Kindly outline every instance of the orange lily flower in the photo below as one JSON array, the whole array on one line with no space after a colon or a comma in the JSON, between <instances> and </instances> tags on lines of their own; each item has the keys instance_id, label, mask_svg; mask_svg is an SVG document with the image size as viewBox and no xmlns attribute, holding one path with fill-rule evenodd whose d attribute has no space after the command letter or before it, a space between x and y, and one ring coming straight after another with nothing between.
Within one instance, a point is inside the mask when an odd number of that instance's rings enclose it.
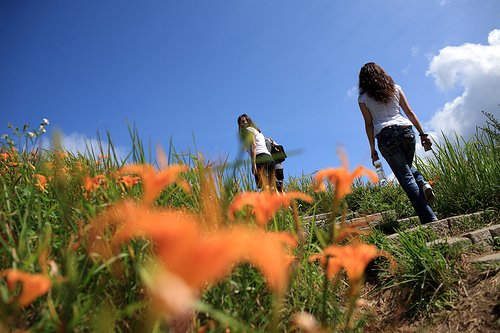
<instances>
[{"instance_id":1,"label":"orange lily flower","mask_svg":"<svg viewBox=\"0 0 500 333\"><path fill-rule=\"evenodd\" d=\"M188 213L171 209L164 209L160 210L148 209L143 205L138 205L131 202L126 202L122 205L114 206L113 213L122 215L122 224L115 229L117 229L112 242L122 242L136 236L146 236L156 240L160 240L175 245L176 242L185 242L189 243L197 234L197 217Z\"/></svg>"},{"instance_id":2,"label":"orange lily flower","mask_svg":"<svg viewBox=\"0 0 500 333\"><path fill-rule=\"evenodd\" d=\"M329 280L333 279L341 269L342 267L342 263L339 258L330 256L323 251L323 252L315 254L310 256L309 259L310 262L319 261L320 266L326 269L326 275Z\"/></svg>"},{"instance_id":3,"label":"orange lily flower","mask_svg":"<svg viewBox=\"0 0 500 333\"><path fill-rule=\"evenodd\" d=\"M439 176L435 176L435 177L431 179L427 182L429 182L429 185L434 186L438 183L440 177Z\"/></svg>"},{"instance_id":4,"label":"orange lily flower","mask_svg":"<svg viewBox=\"0 0 500 333\"><path fill-rule=\"evenodd\" d=\"M256 219L256 223L260 226L264 226L281 207L290 205L291 200L295 199L299 199L310 203L313 202L313 198L308 195L301 192L275 193L271 192L247 192L237 195L229 209L229 215L233 220L235 217L235 213L247 205L250 205L254 207L254 212Z\"/></svg>"},{"instance_id":5,"label":"orange lily flower","mask_svg":"<svg viewBox=\"0 0 500 333\"><path fill-rule=\"evenodd\" d=\"M191 309L193 302L207 285L215 283L226 276L240 262L248 262L256 266L264 275L269 286L275 292L282 293L287 286L291 258L287 250L297 245L293 235L285 233L268 233L263 230L240 225L227 229L211 229L207 232L198 216L176 210L153 208L130 201L123 201L114 205L91 221L88 231L88 249L91 254L98 253L108 258L119 249L120 244L135 237L146 237L152 240L155 245L155 252L167 272L160 276L146 279L145 283L151 290L151 294L161 307L170 320L182 319Z\"/></svg>"},{"instance_id":6,"label":"orange lily flower","mask_svg":"<svg viewBox=\"0 0 500 333\"><path fill-rule=\"evenodd\" d=\"M297 246L297 241L290 233L266 232L259 230L247 232L248 250L250 251L248 260L259 269L266 278L266 280L271 289L279 293L283 293L288 283L289 273L290 267L292 263L296 258L289 254L289 250Z\"/></svg>"},{"instance_id":7,"label":"orange lily flower","mask_svg":"<svg viewBox=\"0 0 500 333\"><path fill-rule=\"evenodd\" d=\"M188 171L188 166L180 165L172 165L157 172L151 165L131 164L122 168L120 172L124 174L128 173L137 174L141 177L144 188L144 193L143 202L148 205L152 204L157 196L161 193L164 188L169 184L176 183L183 188L186 192L190 191L188 183L179 177L179 173Z\"/></svg>"},{"instance_id":8,"label":"orange lily flower","mask_svg":"<svg viewBox=\"0 0 500 333\"><path fill-rule=\"evenodd\" d=\"M21 282L22 286L21 292L16 301L21 307L27 306L32 303L35 299L44 294L48 292L48 291L52 286L51 280L46 276L42 274L32 274L12 269L7 269L0 274L6 277L7 285L10 290L14 290L17 282Z\"/></svg>"},{"instance_id":9,"label":"orange lily flower","mask_svg":"<svg viewBox=\"0 0 500 333\"><path fill-rule=\"evenodd\" d=\"M323 182L324 178L328 179L330 183L334 184L335 188L335 199L338 201L351 192L351 185L354 180L364 174L368 176L372 182L376 183L378 179L376 173L362 166L358 166L352 173L349 173L347 156L343 150L339 150L339 156L342 162L342 167L338 168L329 168L318 171L315 176L315 180L316 184L320 190L325 191L326 188Z\"/></svg>"},{"instance_id":10,"label":"orange lily flower","mask_svg":"<svg viewBox=\"0 0 500 333\"><path fill-rule=\"evenodd\" d=\"M54 163L50 162L46 162L43 164L46 169L51 172L53 171L54 167Z\"/></svg>"},{"instance_id":11,"label":"orange lily flower","mask_svg":"<svg viewBox=\"0 0 500 333\"><path fill-rule=\"evenodd\" d=\"M362 243L342 246L336 245L332 245L322 250L322 253L313 255L309 257L309 261L320 260L320 265L327 268L327 278L332 279L342 267L346 270L348 277L352 284L358 283L361 279L368 263L375 258L381 255L376 246Z\"/></svg>"},{"instance_id":12,"label":"orange lily flower","mask_svg":"<svg viewBox=\"0 0 500 333\"><path fill-rule=\"evenodd\" d=\"M131 188L139 182L140 178L126 175L123 175L118 181L118 182L123 184L127 188Z\"/></svg>"},{"instance_id":13,"label":"orange lily flower","mask_svg":"<svg viewBox=\"0 0 500 333\"><path fill-rule=\"evenodd\" d=\"M89 251L101 253L106 257L112 254L112 247L117 248L120 243L134 237L145 236L154 240L157 245L159 258L165 265L168 271L180 277L194 290L200 290L205 284L215 282L227 274L234 265L242 261L248 261L258 266L266 277L271 288L278 291L284 290L288 277L287 269L291 260L284 250L284 245L291 247L296 245L296 241L290 234L282 233L267 233L262 230L241 226L228 229L221 229L208 233L201 233L200 224L196 216L186 213L173 210L148 209L143 205L139 205L126 201L110 208L106 213L102 214L93 221L89 230ZM110 224L115 224L115 232L110 243L105 239L106 227Z\"/></svg>"},{"instance_id":14,"label":"orange lily flower","mask_svg":"<svg viewBox=\"0 0 500 333\"><path fill-rule=\"evenodd\" d=\"M295 239L289 234L281 233L268 233L261 230L241 226L233 228L220 230L206 235L198 234L187 241L184 239L174 244L157 239L159 246L159 257L168 271L180 277L194 290L199 291L208 284L212 284L221 279L231 271L235 264L246 261L255 265L264 275L270 288L277 292L283 292L287 284L290 259L285 250L287 246L291 247L296 245Z\"/></svg>"},{"instance_id":15,"label":"orange lily flower","mask_svg":"<svg viewBox=\"0 0 500 333\"><path fill-rule=\"evenodd\" d=\"M105 184L106 180L104 176L105 175L98 175L92 178L88 176L85 177L84 182L84 188L87 193L93 192L97 190L101 185Z\"/></svg>"},{"instance_id":16,"label":"orange lily flower","mask_svg":"<svg viewBox=\"0 0 500 333\"><path fill-rule=\"evenodd\" d=\"M46 192L47 179L44 175L38 174L33 175L36 177L37 183L34 185L38 188L43 192Z\"/></svg>"},{"instance_id":17,"label":"orange lily flower","mask_svg":"<svg viewBox=\"0 0 500 333\"><path fill-rule=\"evenodd\" d=\"M219 230L206 234L200 231L200 224L196 216L187 213L171 210L148 209L143 205L138 205L127 201L116 205L111 208L92 223L94 227L89 230L90 251L110 255L111 247L116 247L122 242L138 236L145 236L154 240L158 247L158 253L160 258L170 272L180 277L195 290L199 290L207 283L213 283L227 274L234 264L243 261L249 261L259 267L267 279L270 286L273 290L284 290L288 276L286 272L291 261L284 251L283 245L296 246L296 241L290 234L282 233L268 233L264 231L242 226ZM117 224L111 243L103 239L104 228L111 223Z\"/></svg>"},{"instance_id":18,"label":"orange lily flower","mask_svg":"<svg viewBox=\"0 0 500 333\"><path fill-rule=\"evenodd\" d=\"M55 152L55 158L58 159L62 160L68 157L69 155L67 151L59 150Z\"/></svg>"},{"instance_id":19,"label":"orange lily flower","mask_svg":"<svg viewBox=\"0 0 500 333\"><path fill-rule=\"evenodd\" d=\"M86 168L82 162L81 161L77 161L73 163L73 168L75 172L79 173L83 173L86 169Z\"/></svg>"},{"instance_id":20,"label":"orange lily flower","mask_svg":"<svg viewBox=\"0 0 500 333\"><path fill-rule=\"evenodd\" d=\"M2 153L0 153L1 159L5 162L9 161L7 160L12 160L16 159L17 155L17 149L14 147L10 147L12 148L2 149L1 148Z\"/></svg>"},{"instance_id":21,"label":"orange lily flower","mask_svg":"<svg viewBox=\"0 0 500 333\"><path fill-rule=\"evenodd\" d=\"M155 239L159 238L169 242L169 243L182 242L186 239L191 239L196 232L196 217L187 213L171 210L148 209L146 206L137 204L131 201L121 201L97 216L91 222L88 231L88 250L91 254L96 253L101 255L105 258L110 258L118 247L119 243L126 241L135 236L148 236Z\"/></svg>"}]
</instances>

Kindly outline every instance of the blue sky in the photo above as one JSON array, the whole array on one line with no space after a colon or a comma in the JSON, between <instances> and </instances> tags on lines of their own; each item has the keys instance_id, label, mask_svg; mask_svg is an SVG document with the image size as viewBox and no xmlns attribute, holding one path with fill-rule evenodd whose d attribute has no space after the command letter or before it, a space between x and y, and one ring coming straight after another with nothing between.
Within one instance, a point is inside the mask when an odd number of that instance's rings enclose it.
<instances>
[{"instance_id":1,"label":"blue sky","mask_svg":"<svg viewBox=\"0 0 500 333\"><path fill-rule=\"evenodd\" d=\"M115 145L126 151L130 145L127 124L135 122L144 141L167 146L171 137L177 151L193 151L195 137L197 149L213 162L223 155L234 161L238 153L236 117L243 112L249 114L265 134L280 142L291 153L285 164L285 171L290 175L309 174L320 168L339 166L336 147L344 146L352 166L361 164L370 166L370 155L361 115L358 108L356 87L359 68L368 61L375 61L384 67L403 88L411 105L427 128L435 132L455 130L466 136L485 119L476 115L481 109L499 115L500 38L500 0L360 0L338 1L328 0L122 1L25 1L3 0L0 4L0 133L8 133L7 123L38 125L42 118L50 119L49 130L62 129L67 147L81 146L81 139L94 140L98 131L110 130ZM480 85L490 81L487 91Z\"/></svg>"}]
</instances>

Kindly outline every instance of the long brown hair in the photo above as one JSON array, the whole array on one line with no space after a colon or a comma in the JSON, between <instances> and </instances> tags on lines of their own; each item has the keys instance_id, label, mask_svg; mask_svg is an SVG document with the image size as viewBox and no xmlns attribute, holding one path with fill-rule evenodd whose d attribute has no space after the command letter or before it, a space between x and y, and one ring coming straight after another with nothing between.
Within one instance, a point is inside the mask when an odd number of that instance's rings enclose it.
<instances>
[{"instance_id":1,"label":"long brown hair","mask_svg":"<svg viewBox=\"0 0 500 333\"><path fill-rule=\"evenodd\" d=\"M255 129L259 132L261 132L260 130L255 124L250 117L246 114L242 114L238 117L237 121L239 130L239 134L240 140L244 147L247 148L249 147L251 142L252 142L253 136L251 132L247 131L245 131L245 129L240 126L240 120L244 118L245 118L247 122L249 127L253 127Z\"/></svg>"},{"instance_id":2,"label":"long brown hair","mask_svg":"<svg viewBox=\"0 0 500 333\"><path fill-rule=\"evenodd\" d=\"M362 67L359 74L359 94L366 93L368 94L368 96L379 102L386 103L389 101L396 91L394 82L391 76L386 73L380 66L373 62L369 62Z\"/></svg>"},{"instance_id":3,"label":"long brown hair","mask_svg":"<svg viewBox=\"0 0 500 333\"><path fill-rule=\"evenodd\" d=\"M255 124L250 117L246 114L242 114L238 117L237 121L240 133L242 130L242 128L240 126L240 120L243 118L245 118L247 121L249 125L249 126L255 128L258 132L262 132L261 131Z\"/></svg>"}]
</instances>

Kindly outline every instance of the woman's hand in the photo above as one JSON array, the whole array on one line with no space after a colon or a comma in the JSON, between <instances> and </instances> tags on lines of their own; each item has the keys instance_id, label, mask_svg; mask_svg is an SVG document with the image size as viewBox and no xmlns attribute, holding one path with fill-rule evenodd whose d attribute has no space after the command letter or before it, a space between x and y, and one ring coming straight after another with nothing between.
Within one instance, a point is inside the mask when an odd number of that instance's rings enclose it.
<instances>
[{"instance_id":1,"label":"woman's hand","mask_svg":"<svg viewBox=\"0 0 500 333\"><path fill-rule=\"evenodd\" d=\"M428 136L426 135L421 135L420 137L422 146L423 146L425 151L426 151L430 150L432 146L432 142Z\"/></svg>"},{"instance_id":2,"label":"woman's hand","mask_svg":"<svg viewBox=\"0 0 500 333\"><path fill-rule=\"evenodd\" d=\"M252 164L252 174L255 175L257 174L257 171L256 164Z\"/></svg>"}]
</instances>

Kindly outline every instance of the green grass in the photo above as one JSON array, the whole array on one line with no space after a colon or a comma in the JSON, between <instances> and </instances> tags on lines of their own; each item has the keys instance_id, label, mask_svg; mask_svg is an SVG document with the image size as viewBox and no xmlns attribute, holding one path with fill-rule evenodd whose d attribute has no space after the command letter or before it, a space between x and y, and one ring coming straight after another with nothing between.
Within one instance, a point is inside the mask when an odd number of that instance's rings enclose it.
<instances>
[{"instance_id":1,"label":"green grass","mask_svg":"<svg viewBox=\"0 0 500 333\"><path fill-rule=\"evenodd\" d=\"M455 256L449 254L452 250L445 246L440 248L430 247L425 244L428 240L424 233L414 233L411 236L401 232L399 239L401 246L394 254L397 258L399 265L399 271L393 283L403 285L405 294L403 299L408 306L408 313L425 313L432 310L436 307L448 306L454 295L454 291L459 279L459 273L456 266Z\"/></svg>"},{"instance_id":2,"label":"green grass","mask_svg":"<svg viewBox=\"0 0 500 333\"><path fill-rule=\"evenodd\" d=\"M0 161L0 271L11 268L33 273L45 272L52 277L54 285L51 291L25 308L18 308L11 299L16 293L8 289L4 279L0 280L0 330L27 329L38 332L68 331L135 331L168 332L168 326L162 321L152 320L151 299L144 285L142 273L155 252L149 241L135 240L122 246L118 254L105 262L93 260L86 251L86 227L93 218L123 198L138 200L142 195L141 185L127 189L116 182L115 171L126 163L133 162L158 164L142 141L135 127L129 127L132 144L131 152L122 161L117 155L109 131L95 152L89 145L85 154L62 156L56 140L53 148L31 155L31 148L36 147L37 140L28 140L18 128L15 140L2 140L2 153L15 146L21 150L12 159ZM361 331L370 322L360 313L349 325L345 325L350 315L347 283L344 276L336 283L325 284L324 271L316 264L306 259L324 246L313 232L295 249L296 263L293 268L288 292L280 306L259 271L249 264L236 265L229 276L204 290L200 297L195 325L201 326L214 320L220 324L212 331L219 331L227 325L235 331L293 331L291 319L297 312L306 311L340 331ZM429 179L438 178L435 187L437 198L433 206L442 217L491 208L494 214L498 211L499 195L498 123L490 119L490 123L470 141L445 139L444 143L436 148L436 160L419 161L419 167ZM420 232L409 234L401 233L399 245L390 242L382 232L376 230L364 240L392 255L398 265L395 271L390 270L384 258L375 260L374 280L379 288L393 288L400 291L409 315L419 314L447 304L453 299L453 291L460 278L460 268L456 260L458 254L445 246L430 248L425 245L433 236ZM248 164L240 158L233 162L223 160L216 163L205 161L196 153L177 152L171 143L166 154L168 163L188 165L191 169L182 176L190 184L191 192L187 194L176 185L167 187L156 200L156 206L180 208L198 214L204 214L215 206L223 224L230 224L226 211L238 192L256 189ZM414 215L407 198L399 186L391 185L380 187L356 181L352 192L343 201L350 214L359 215L393 211L387 219L393 220ZM312 185L312 174L286 179L286 191L300 191L312 196L316 201L310 204L299 201L296 207L301 216L331 212L335 189L330 185L326 192L316 192ZM293 209L284 209L277 213L268 225L268 231L296 231L296 224L302 224L302 219L295 221ZM104 175L107 184L85 198L82 187L84 176ZM45 193L36 188L34 174L42 174L50 178ZM207 184L214 184L208 205L204 196ZM99 155L107 155L108 159L100 159Z\"/></svg>"},{"instance_id":3,"label":"green grass","mask_svg":"<svg viewBox=\"0 0 500 333\"><path fill-rule=\"evenodd\" d=\"M459 261L462 249L443 244L439 246L427 246L426 243L436 238L432 231L425 229L410 232L399 232L398 242L391 241L381 232L375 232L367 238L367 242L375 244L381 249L391 254L397 263L397 269L393 272L388 269L389 265L386 259L382 258L375 261L368 272L368 279L379 285L375 290L376 292L387 289L391 290L398 302L400 307L404 308L404 315L411 317L428 313L442 307L449 307L456 295L456 289L460 280L461 272Z\"/></svg>"},{"instance_id":4,"label":"green grass","mask_svg":"<svg viewBox=\"0 0 500 333\"><path fill-rule=\"evenodd\" d=\"M500 158L500 133L500 124L490 115L490 122L483 128L478 129L476 133L471 139L467 140L457 136L450 138L445 136L441 144L437 144L435 150L436 158L424 161L418 160L417 165L427 179L435 180L434 190L436 194L436 199L434 204L435 210L439 212L441 217L445 217L483 210L489 208L498 211L500 207Z\"/></svg>"}]
</instances>

